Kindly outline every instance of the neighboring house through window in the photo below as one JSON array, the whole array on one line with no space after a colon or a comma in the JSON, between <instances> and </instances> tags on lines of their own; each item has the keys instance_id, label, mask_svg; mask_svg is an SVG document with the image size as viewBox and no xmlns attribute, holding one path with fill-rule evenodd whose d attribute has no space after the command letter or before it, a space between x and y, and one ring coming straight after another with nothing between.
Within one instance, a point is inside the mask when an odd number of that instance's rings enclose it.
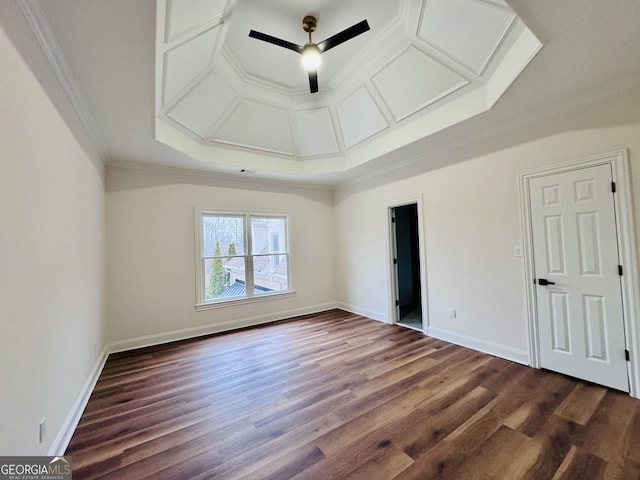
<instances>
[{"instance_id":1,"label":"neighboring house through window","mask_svg":"<svg viewBox=\"0 0 640 480\"><path fill-rule=\"evenodd\" d=\"M243 213L226 213L204 210L196 210L197 266L197 302L199 306L292 292L289 265L288 219L286 215L271 215Z\"/></svg>"}]
</instances>

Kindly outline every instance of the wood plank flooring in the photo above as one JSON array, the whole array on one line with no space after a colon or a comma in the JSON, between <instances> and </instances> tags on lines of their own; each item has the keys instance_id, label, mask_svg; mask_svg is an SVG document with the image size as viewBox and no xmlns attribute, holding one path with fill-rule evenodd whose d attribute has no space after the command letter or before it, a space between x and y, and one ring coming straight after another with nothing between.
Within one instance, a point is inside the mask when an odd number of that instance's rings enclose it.
<instances>
[{"instance_id":1,"label":"wood plank flooring","mask_svg":"<svg viewBox=\"0 0 640 480\"><path fill-rule=\"evenodd\" d=\"M65 454L73 456L74 479L314 479L538 479L640 479L640 402L625 394L549 372L533 369L424 336L419 332L386 324L336 310L263 327L111 355Z\"/></svg>"}]
</instances>

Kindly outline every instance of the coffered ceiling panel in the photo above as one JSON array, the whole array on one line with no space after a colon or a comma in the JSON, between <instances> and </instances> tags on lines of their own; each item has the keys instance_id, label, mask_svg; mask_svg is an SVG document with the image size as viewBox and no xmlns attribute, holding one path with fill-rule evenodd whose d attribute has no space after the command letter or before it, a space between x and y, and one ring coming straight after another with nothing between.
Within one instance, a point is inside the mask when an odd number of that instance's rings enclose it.
<instances>
[{"instance_id":1,"label":"coffered ceiling panel","mask_svg":"<svg viewBox=\"0 0 640 480\"><path fill-rule=\"evenodd\" d=\"M386 104L393 114L395 120L399 121L468 84L468 80L429 57L415 48L410 47L373 77L373 82ZM402 88L398 88L398 78L402 78Z\"/></svg>"},{"instance_id":2,"label":"coffered ceiling panel","mask_svg":"<svg viewBox=\"0 0 640 480\"><path fill-rule=\"evenodd\" d=\"M234 91L217 73L211 73L168 112L167 116L196 134L201 138L205 138L212 126L219 122L221 117L230 107L236 98Z\"/></svg>"},{"instance_id":3,"label":"coffered ceiling panel","mask_svg":"<svg viewBox=\"0 0 640 480\"><path fill-rule=\"evenodd\" d=\"M486 66L515 17L514 13L509 9L484 0L424 0L422 16L417 35L468 68L476 74L480 75Z\"/></svg>"},{"instance_id":4,"label":"coffered ceiling panel","mask_svg":"<svg viewBox=\"0 0 640 480\"><path fill-rule=\"evenodd\" d=\"M230 145L236 147L226 167L257 171L272 168L280 172L339 170L382 154L374 145L383 145L385 149L398 148L489 109L542 46L502 0L351 0L339 1L303 0L156 0L157 15L156 64L156 120L164 124L155 128L156 139L180 151L198 155L202 162L225 164ZM308 73L302 66L295 45L303 45L310 40L301 23L306 15L314 15L318 22L311 41L319 43L366 19L369 29L323 52L318 72L319 92L310 93ZM457 105L424 128L424 117L455 100ZM273 41L263 41L248 35L252 29L265 35ZM189 143L195 142L206 148L193 148Z\"/></svg>"},{"instance_id":5,"label":"coffered ceiling panel","mask_svg":"<svg viewBox=\"0 0 640 480\"><path fill-rule=\"evenodd\" d=\"M271 152L289 155L293 155L293 145L290 122L287 110L280 108L251 101L243 101L227 120L222 127L214 136L214 141L233 145L265 150Z\"/></svg>"},{"instance_id":6,"label":"coffered ceiling panel","mask_svg":"<svg viewBox=\"0 0 640 480\"><path fill-rule=\"evenodd\" d=\"M255 177L318 182L344 181L418 162L429 168L466 159L477 145L480 152L512 145L514 139L532 139L586 124L578 113L567 122L568 111L585 112L601 126L628 124L626 92L640 77L639 44L640 2L636 0L591 1L572 0L6 0L0 22L56 104L61 84L71 104L60 103L62 115L72 106L77 116L65 118L72 128L79 120L106 162L152 164L212 172L238 173L250 171ZM318 92L312 95L298 53L248 36L251 29L300 45L309 40L301 25L306 14L318 18L313 40L319 42L365 19L371 29L323 53ZM600 107L586 107L594 99L606 108L606 115L599 115ZM460 89L457 76L470 82ZM549 44L544 47L536 35L543 35ZM32 49L42 47L42 56Z\"/></svg>"},{"instance_id":7,"label":"coffered ceiling panel","mask_svg":"<svg viewBox=\"0 0 640 480\"><path fill-rule=\"evenodd\" d=\"M211 21L222 16L225 10L226 0L167 0L167 33L166 40L171 41L183 33L193 28Z\"/></svg>"},{"instance_id":8,"label":"coffered ceiling panel","mask_svg":"<svg viewBox=\"0 0 640 480\"><path fill-rule=\"evenodd\" d=\"M218 27L210 30L171 50L166 53L165 67L164 94L164 106L168 103L183 89L207 68L211 62L217 37L221 29Z\"/></svg>"},{"instance_id":9,"label":"coffered ceiling panel","mask_svg":"<svg viewBox=\"0 0 640 480\"><path fill-rule=\"evenodd\" d=\"M296 127L300 155L303 157L335 154L339 153L338 143L336 137L329 110L328 108L320 108L318 109L297 111L294 115L294 120Z\"/></svg>"},{"instance_id":10,"label":"coffered ceiling panel","mask_svg":"<svg viewBox=\"0 0 640 480\"><path fill-rule=\"evenodd\" d=\"M365 87L361 87L348 97L337 106L337 112L346 148L352 147L388 127L389 125L372 97Z\"/></svg>"}]
</instances>

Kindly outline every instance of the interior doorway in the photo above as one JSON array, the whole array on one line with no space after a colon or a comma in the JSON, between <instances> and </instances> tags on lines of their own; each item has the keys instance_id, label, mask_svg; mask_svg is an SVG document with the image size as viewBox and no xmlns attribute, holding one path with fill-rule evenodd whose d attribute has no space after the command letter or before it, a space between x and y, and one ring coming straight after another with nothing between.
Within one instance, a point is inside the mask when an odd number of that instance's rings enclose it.
<instances>
[{"instance_id":1,"label":"interior doorway","mask_svg":"<svg viewBox=\"0 0 640 480\"><path fill-rule=\"evenodd\" d=\"M418 207L416 203L393 207L390 210L393 247L392 251L393 255L395 307L395 323L414 329L423 331L422 305L421 296L420 249Z\"/></svg>"}]
</instances>

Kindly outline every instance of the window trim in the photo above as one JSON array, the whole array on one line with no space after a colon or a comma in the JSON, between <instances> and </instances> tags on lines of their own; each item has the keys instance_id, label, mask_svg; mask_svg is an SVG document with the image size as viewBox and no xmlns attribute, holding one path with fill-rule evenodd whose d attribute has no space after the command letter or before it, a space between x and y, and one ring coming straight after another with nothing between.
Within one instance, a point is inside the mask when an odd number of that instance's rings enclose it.
<instances>
[{"instance_id":1,"label":"window trim","mask_svg":"<svg viewBox=\"0 0 640 480\"><path fill-rule=\"evenodd\" d=\"M293 268L291 236L289 231L291 218L291 214L272 212L260 212L227 210L223 211L198 207L194 208L195 238L194 256L195 260L196 290L195 309L199 311L246 304L291 297L296 294L293 279ZM253 258L261 255L252 253L252 244L251 221L252 217L267 218L283 218L285 222L285 240L287 248L286 252L277 255L287 255L287 267L288 289L276 292L255 294L250 288L245 289L246 296L223 299L206 300L204 270L203 219L207 216L217 216L244 217L243 225L246 247L246 252L243 256L245 260L245 272L247 285L253 284Z\"/></svg>"}]
</instances>

